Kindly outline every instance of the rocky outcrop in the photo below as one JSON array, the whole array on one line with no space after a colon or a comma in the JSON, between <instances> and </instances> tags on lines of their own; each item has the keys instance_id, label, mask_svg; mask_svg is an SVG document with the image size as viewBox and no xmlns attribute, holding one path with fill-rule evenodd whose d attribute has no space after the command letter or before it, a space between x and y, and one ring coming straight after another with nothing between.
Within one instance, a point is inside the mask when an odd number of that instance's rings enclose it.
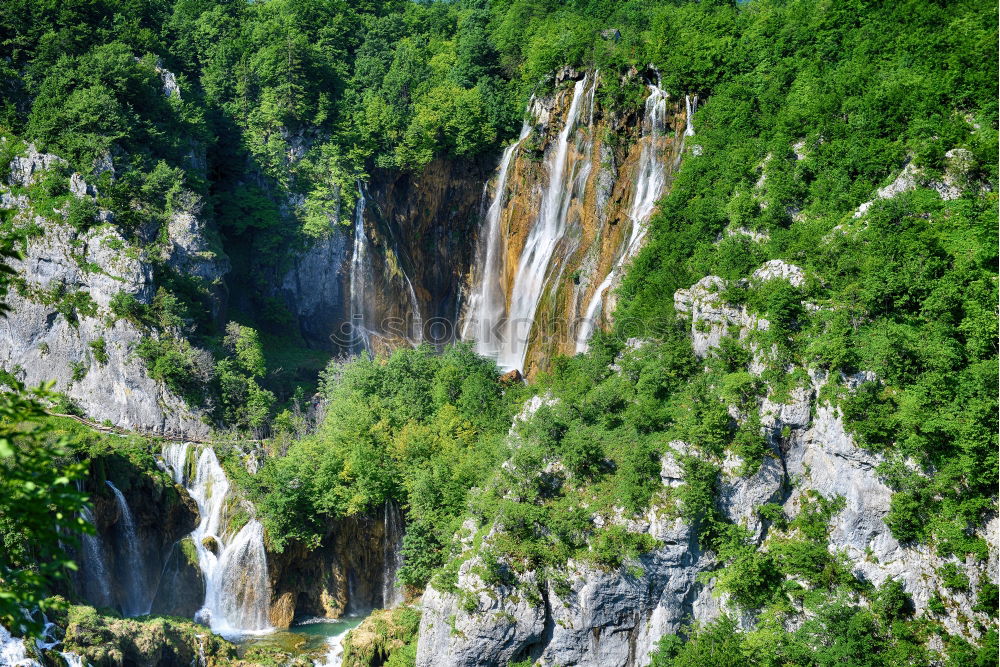
<instances>
[{"instance_id":1,"label":"rocky outcrop","mask_svg":"<svg viewBox=\"0 0 1000 667\"><path fill-rule=\"evenodd\" d=\"M961 148L948 150L945 154L945 169L938 179L928 176L924 170L908 161L905 166L892 183L878 190L875 199L862 203L854 213L855 218L861 218L876 201L890 199L919 187L927 187L936 191L944 201L957 199L968 186L973 185L980 189L988 189L988 185L984 183L975 184L970 182L970 173L975 165L975 159L971 151Z\"/></svg>"},{"instance_id":2,"label":"rocky outcrop","mask_svg":"<svg viewBox=\"0 0 1000 667\"><path fill-rule=\"evenodd\" d=\"M271 584L270 622L275 627L288 627L295 618L314 617L337 618L345 614L360 613L383 606L385 562L385 524L380 516L359 515L333 521L320 545L314 550L299 542L288 543L281 553L268 553L268 572Z\"/></svg>"},{"instance_id":3,"label":"rocky outcrop","mask_svg":"<svg viewBox=\"0 0 1000 667\"><path fill-rule=\"evenodd\" d=\"M643 517L618 517L615 522L655 538L661 546L638 558L632 566L606 571L575 562L567 563L561 581L540 581L534 572L518 575L509 584L486 584L479 575L483 566L469 539L453 589L427 588L424 598L416 663L422 667L492 665L530 659L537 665L647 666L650 652L661 635L677 632L685 621L707 622L725 611L740 613L714 591L710 572L719 565L712 553L702 552L692 527L665 508L654 508ZM721 462L716 499L717 509L732 522L744 526L761 549L767 549L769 539L782 537L756 510L767 502L782 506L786 516L797 516L808 495L843 501L829 521L828 551L845 555L856 577L877 586L897 580L911 597L917 613L931 613L948 632L973 639L994 622L976 610L973 592L983 583L997 581L996 519L978 530L990 545L988 559L982 563L971 556L960 564L972 583L966 591L947 590L939 572L946 563L959 563L955 557L941 558L929 547L898 543L884 522L892 493L877 473L881 457L858 446L848 432L840 409L819 396L830 379L825 373L809 371L808 380L781 398L769 393L757 405L759 421L770 451L753 471L732 453ZM727 332L745 339L754 329L766 329L767 322L720 300L727 281L710 275L674 296L678 314L691 320L693 342L700 357L707 356ZM661 462L661 482L666 489L685 484L679 457L695 453L684 442L672 442ZM798 287L807 278L799 267L774 260L757 270L748 281L785 280ZM849 390L873 378L868 373L838 379ZM943 601L945 612L931 610L931 599ZM750 371L759 374L763 368L759 358Z\"/></svg>"},{"instance_id":4,"label":"rocky outcrop","mask_svg":"<svg viewBox=\"0 0 1000 667\"><path fill-rule=\"evenodd\" d=\"M235 665L236 647L224 639L213 634L199 624L172 619L157 618L143 621L99 616L92 607L75 606L69 609L65 616L52 619L60 626L66 626L61 650L76 653L94 667L128 667L134 665L156 665L162 667L187 667L191 665Z\"/></svg>"},{"instance_id":5,"label":"rocky outcrop","mask_svg":"<svg viewBox=\"0 0 1000 667\"><path fill-rule=\"evenodd\" d=\"M18 274L4 298L12 313L0 322L0 366L30 386L55 380L55 390L67 396L80 410L93 419L136 431L204 436L209 430L197 414L150 376L136 353L137 346L152 334L122 316L121 307L124 303L151 304L156 289L151 264L142 249L109 224L100 223L109 216L99 210L93 223L76 229L65 221L66 211L35 212L26 194L12 194L4 200L18 209L12 223L22 238L22 259L10 263ZM12 160L10 188L31 185L46 170L63 163L59 157L39 153L30 145L25 156ZM75 174L75 196L92 199L89 186Z\"/></svg>"}]
</instances>

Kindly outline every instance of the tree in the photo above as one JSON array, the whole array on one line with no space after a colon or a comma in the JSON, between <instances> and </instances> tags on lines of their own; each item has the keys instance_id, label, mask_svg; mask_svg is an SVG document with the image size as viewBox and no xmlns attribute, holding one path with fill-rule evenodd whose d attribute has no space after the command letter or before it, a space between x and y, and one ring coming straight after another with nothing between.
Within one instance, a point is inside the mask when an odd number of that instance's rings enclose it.
<instances>
[{"instance_id":1,"label":"tree","mask_svg":"<svg viewBox=\"0 0 1000 667\"><path fill-rule=\"evenodd\" d=\"M41 401L53 398L44 387L29 391L8 373L2 379L3 390L0 394L0 544L0 624L16 632L37 632L41 630L41 617L34 614L35 610L45 611L53 603L47 600L53 584L76 566L66 555L65 544L72 541L77 532L92 532L93 528L78 516L87 498L73 483L87 472L83 464L63 459L68 453L65 441L47 437L49 429L42 420L46 415ZM0 250L0 287L6 289L4 282L10 271L1 261L12 254ZM5 317L5 306L0 302L0 317Z\"/></svg>"}]
</instances>

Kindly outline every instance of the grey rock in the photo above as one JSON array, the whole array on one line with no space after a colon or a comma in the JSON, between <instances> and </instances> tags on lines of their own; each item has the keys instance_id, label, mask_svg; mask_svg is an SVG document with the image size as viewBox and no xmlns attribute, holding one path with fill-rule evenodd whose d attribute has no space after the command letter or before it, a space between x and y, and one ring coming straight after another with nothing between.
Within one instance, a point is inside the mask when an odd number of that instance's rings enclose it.
<instances>
[{"instance_id":1,"label":"grey rock","mask_svg":"<svg viewBox=\"0 0 1000 667\"><path fill-rule=\"evenodd\" d=\"M312 247L294 258L292 267L282 278L279 291L288 307L298 318L303 335L309 340L329 344L339 325L346 320L350 306L349 290L349 254L351 246L348 242L348 235L337 226L332 226L330 235L316 241Z\"/></svg>"},{"instance_id":2,"label":"grey rock","mask_svg":"<svg viewBox=\"0 0 1000 667\"><path fill-rule=\"evenodd\" d=\"M33 143L27 145L27 155L13 158L10 164L10 173L8 181L11 186L27 187L36 182L41 173L57 166L64 166L68 163L63 159L53 154L39 153Z\"/></svg>"},{"instance_id":3,"label":"grey rock","mask_svg":"<svg viewBox=\"0 0 1000 667\"><path fill-rule=\"evenodd\" d=\"M137 252L127 252L128 245L114 228L96 228L80 235L66 225L35 220L44 227L44 236L30 239L23 259L12 263L27 288L26 296L12 290L4 297L11 309L10 315L0 321L0 367L17 372L25 383L32 385L55 380L55 390L64 393L91 418L138 431L203 437L209 429L183 402L150 377L142 361L136 355L136 348L147 335L125 320L114 321L108 306L118 292L130 294L142 303L150 303L154 290L150 267ZM73 323L57 310L58 303L46 304L39 295L57 290L88 293L98 311L92 316L78 312ZM103 339L108 359L103 363L95 357L91 344ZM73 379L74 364L87 368L82 378Z\"/></svg>"},{"instance_id":4,"label":"grey rock","mask_svg":"<svg viewBox=\"0 0 1000 667\"><path fill-rule=\"evenodd\" d=\"M206 237L206 227L204 222L192 212L176 212L171 215L168 225L168 233L170 244L168 264L180 273L200 277L210 285L218 283L231 268L228 258L223 254L212 249Z\"/></svg>"}]
</instances>

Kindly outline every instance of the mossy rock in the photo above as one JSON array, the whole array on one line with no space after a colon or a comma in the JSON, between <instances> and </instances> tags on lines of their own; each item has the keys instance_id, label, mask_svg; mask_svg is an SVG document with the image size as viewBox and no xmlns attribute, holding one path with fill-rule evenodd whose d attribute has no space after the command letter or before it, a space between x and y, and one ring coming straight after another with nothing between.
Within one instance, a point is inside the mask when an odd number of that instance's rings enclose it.
<instances>
[{"instance_id":1,"label":"mossy rock","mask_svg":"<svg viewBox=\"0 0 1000 667\"><path fill-rule=\"evenodd\" d=\"M217 556L219 552L219 546L218 542L215 537L211 536L207 536L202 539L202 545L208 550ZM197 557L194 561L197 562Z\"/></svg>"},{"instance_id":2,"label":"mossy rock","mask_svg":"<svg viewBox=\"0 0 1000 667\"><path fill-rule=\"evenodd\" d=\"M167 617L146 617L141 620L100 615L93 607L75 606L68 609L67 624L62 650L79 654L94 667L118 667L126 665L195 664L201 654L209 667L230 664L236 656L236 646L213 634L205 627L179 618Z\"/></svg>"},{"instance_id":3,"label":"mossy rock","mask_svg":"<svg viewBox=\"0 0 1000 667\"><path fill-rule=\"evenodd\" d=\"M373 665L406 664L405 655L415 650L421 614L418 608L409 606L401 606L393 609L376 610L346 636L343 643L344 648L343 667L369 667Z\"/></svg>"}]
</instances>

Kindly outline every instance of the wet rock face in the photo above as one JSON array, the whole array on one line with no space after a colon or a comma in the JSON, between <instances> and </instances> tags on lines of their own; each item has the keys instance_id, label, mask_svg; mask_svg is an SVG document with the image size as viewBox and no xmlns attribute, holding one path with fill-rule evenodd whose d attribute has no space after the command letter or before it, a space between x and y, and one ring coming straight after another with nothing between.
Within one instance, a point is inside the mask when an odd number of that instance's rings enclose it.
<instances>
[{"instance_id":1,"label":"wet rock face","mask_svg":"<svg viewBox=\"0 0 1000 667\"><path fill-rule=\"evenodd\" d=\"M384 558L383 538L384 528L381 518L358 516L335 521L317 549L311 550L301 543L290 543L282 553L268 553L268 570L272 591L270 621L274 627L288 627L295 618L314 617L336 618L348 613L361 612L382 606Z\"/></svg>"},{"instance_id":2,"label":"wet rock face","mask_svg":"<svg viewBox=\"0 0 1000 667\"><path fill-rule=\"evenodd\" d=\"M133 580L127 574L138 568L143 588L141 596L151 603L151 612L191 618L204 601L204 586L194 553L187 537L198 521L197 505L182 487L173 485L164 477L150 471L143 471L121 456L111 455L93 459L88 477L88 491L94 505L93 519L96 527L100 553L110 588L111 606L118 606L128 596ZM96 590L85 578L94 576L93 552L82 549L78 560L83 565L77 576L76 587L81 598L96 606L104 601L88 598ZM125 533L125 518L113 495L102 480L109 480L121 491L131 514L139 550L136 554L130 550Z\"/></svg>"}]
</instances>

